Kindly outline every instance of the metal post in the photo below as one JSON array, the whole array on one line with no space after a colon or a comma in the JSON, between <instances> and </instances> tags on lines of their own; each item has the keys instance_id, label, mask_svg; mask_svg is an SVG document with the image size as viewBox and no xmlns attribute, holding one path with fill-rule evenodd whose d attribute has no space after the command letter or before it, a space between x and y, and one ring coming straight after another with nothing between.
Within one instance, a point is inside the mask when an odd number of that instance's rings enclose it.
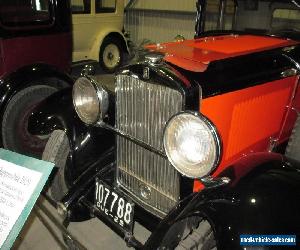
<instances>
[{"instance_id":1,"label":"metal post","mask_svg":"<svg viewBox=\"0 0 300 250\"><path fill-rule=\"evenodd\" d=\"M200 34L204 32L205 28L205 22L206 8L206 4L207 0L198 0L196 3L197 15L196 13L195 31L195 38L199 36Z\"/></svg>"},{"instance_id":2,"label":"metal post","mask_svg":"<svg viewBox=\"0 0 300 250\"><path fill-rule=\"evenodd\" d=\"M239 8L237 0L234 0L234 13L232 25L232 30L236 30L236 26L237 16L238 6Z\"/></svg>"},{"instance_id":3,"label":"metal post","mask_svg":"<svg viewBox=\"0 0 300 250\"><path fill-rule=\"evenodd\" d=\"M224 30L225 26L225 20L226 6L227 0L220 0L219 11L219 17L217 26L217 30Z\"/></svg>"}]
</instances>

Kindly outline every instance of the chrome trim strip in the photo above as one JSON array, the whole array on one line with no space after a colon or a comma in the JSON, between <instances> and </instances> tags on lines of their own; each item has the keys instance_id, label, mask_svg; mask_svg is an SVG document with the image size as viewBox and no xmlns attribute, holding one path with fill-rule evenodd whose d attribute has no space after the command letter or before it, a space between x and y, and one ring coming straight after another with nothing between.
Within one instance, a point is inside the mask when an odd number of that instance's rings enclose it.
<instances>
[{"instance_id":1,"label":"chrome trim strip","mask_svg":"<svg viewBox=\"0 0 300 250\"><path fill-rule=\"evenodd\" d=\"M101 123L97 123L96 126L99 127L106 129L115 133L118 135L127 139L144 148L165 158L167 158L167 157L164 151L159 150L143 142L143 141L136 138L120 130L115 127L111 126L108 124L104 122L99 122Z\"/></svg>"}]
</instances>

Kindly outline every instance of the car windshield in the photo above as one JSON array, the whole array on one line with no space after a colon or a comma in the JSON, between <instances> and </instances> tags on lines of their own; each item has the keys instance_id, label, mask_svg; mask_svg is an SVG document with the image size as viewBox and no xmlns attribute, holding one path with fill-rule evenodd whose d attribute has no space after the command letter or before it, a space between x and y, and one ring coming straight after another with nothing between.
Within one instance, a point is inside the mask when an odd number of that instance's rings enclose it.
<instances>
[{"instance_id":1,"label":"car windshield","mask_svg":"<svg viewBox=\"0 0 300 250\"><path fill-rule=\"evenodd\" d=\"M300 31L300 5L295 0L291 1L287 0L283 1L275 0L262 1L252 0L242 0L212 1L208 0L206 7L206 12L205 31L222 30L233 30L249 32L263 33L271 33L281 31Z\"/></svg>"}]
</instances>

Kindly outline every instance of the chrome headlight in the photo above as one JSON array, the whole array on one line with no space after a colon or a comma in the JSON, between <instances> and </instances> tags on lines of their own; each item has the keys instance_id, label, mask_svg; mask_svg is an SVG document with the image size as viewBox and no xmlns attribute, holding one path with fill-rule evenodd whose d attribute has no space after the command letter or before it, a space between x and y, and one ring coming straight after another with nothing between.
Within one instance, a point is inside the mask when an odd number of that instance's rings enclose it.
<instances>
[{"instance_id":1,"label":"chrome headlight","mask_svg":"<svg viewBox=\"0 0 300 250\"><path fill-rule=\"evenodd\" d=\"M73 103L76 111L78 115L82 121L88 124L95 124L103 119L108 109L109 100L108 99L108 94L106 90L98 83L97 83L92 80L85 77L79 77L76 81L73 87Z\"/></svg>"},{"instance_id":2,"label":"chrome headlight","mask_svg":"<svg viewBox=\"0 0 300 250\"><path fill-rule=\"evenodd\" d=\"M220 157L221 147L220 139L216 130L212 123L207 118L200 114L192 113L179 113L170 119L166 126L164 134L164 146L168 159L172 164L182 175L193 178L200 178L209 174L217 165Z\"/></svg>"}]
</instances>

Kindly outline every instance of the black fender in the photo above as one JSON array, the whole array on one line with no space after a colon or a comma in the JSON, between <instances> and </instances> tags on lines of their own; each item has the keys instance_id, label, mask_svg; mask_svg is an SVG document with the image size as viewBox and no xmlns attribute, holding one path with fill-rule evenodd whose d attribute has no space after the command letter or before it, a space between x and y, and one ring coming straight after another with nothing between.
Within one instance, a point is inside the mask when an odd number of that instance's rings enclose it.
<instances>
[{"instance_id":1,"label":"black fender","mask_svg":"<svg viewBox=\"0 0 300 250\"><path fill-rule=\"evenodd\" d=\"M59 91L50 96L38 105L29 119L28 128L30 133L38 135L48 134L57 129L64 130L69 140L70 150L69 156L67 162L65 175L67 184L71 186L86 169L90 165L96 161L105 152L113 146L115 141L114 134L104 129L87 125L82 122L77 115L72 102L72 88L66 88Z\"/></svg>"},{"instance_id":2,"label":"black fender","mask_svg":"<svg viewBox=\"0 0 300 250\"><path fill-rule=\"evenodd\" d=\"M231 183L207 188L198 193L194 193L182 201L162 220L157 228L149 238L145 245L145 249L157 249L162 243L166 247L167 242L173 242L169 235L174 235L173 241L183 228L182 221L193 216L198 216L203 217L210 222L215 233L218 249L243 249L240 245L240 234L289 234L297 236L297 245L299 244L300 230L300 164L286 159L280 155L270 154L269 160L265 157L263 161L261 159L257 159L258 164L249 171L245 171L243 175L235 174L246 165L242 165L250 159L244 159L234 165L229 167L223 175L231 178ZM170 228L176 233L167 234ZM166 242L165 236L169 237ZM173 229L178 225L178 228Z\"/></svg>"},{"instance_id":3,"label":"black fender","mask_svg":"<svg viewBox=\"0 0 300 250\"><path fill-rule=\"evenodd\" d=\"M73 80L68 74L61 71L55 67L47 64L33 64L21 68L15 71L4 76L0 81L0 120L2 120L3 114L6 106L13 95L25 87L30 85L34 82L38 82L38 80L43 79L56 79L53 81L49 81L49 85L55 87L59 88L63 88L73 84Z\"/></svg>"}]
</instances>

